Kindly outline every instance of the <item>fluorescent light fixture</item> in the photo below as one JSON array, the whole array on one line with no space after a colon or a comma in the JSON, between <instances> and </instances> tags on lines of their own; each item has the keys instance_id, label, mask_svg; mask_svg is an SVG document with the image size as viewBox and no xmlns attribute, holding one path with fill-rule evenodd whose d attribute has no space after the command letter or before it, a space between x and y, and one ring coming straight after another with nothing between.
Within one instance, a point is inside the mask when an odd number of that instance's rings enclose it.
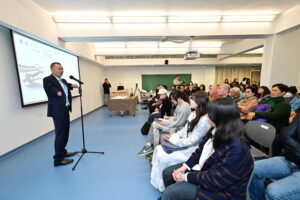
<instances>
[{"instance_id":1,"label":"fluorescent light fixture","mask_svg":"<svg viewBox=\"0 0 300 200\"><path fill-rule=\"evenodd\" d=\"M158 43L156 42L127 42L127 48L158 48Z\"/></svg>"},{"instance_id":2,"label":"fluorescent light fixture","mask_svg":"<svg viewBox=\"0 0 300 200\"><path fill-rule=\"evenodd\" d=\"M139 11L135 11L129 10L130 11L116 12L112 12L111 15L113 17L141 17L139 16L149 17L166 16L166 13L165 12L153 11L142 11L144 12Z\"/></svg>"},{"instance_id":3,"label":"fluorescent light fixture","mask_svg":"<svg viewBox=\"0 0 300 200\"><path fill-rule=\"evenodd\" d=\"M115 23L165 23L166 21L166 17L158 16L154 17L150 16L146 17L141 16L139 17L132 17L126 16L120 17L114 16L116 17L112 17L112 22Z\"/></svg>"},{"instance_id":4,"label":"fluorescent light fixture","mask_svg":"<svg viewBox=\"0 0 300 200\"><path fill-rule=\"evenodd\" d=\"M209 15L205 16L169 16L168 19L168 23L195 23L212 22L220 22L221 20L221 16L215 15Z\"/></svg>"},{"instance_id":5,"label":"fluorescent light fixture","mask_svg":"<svg viewBox=\"0 0 300 200\"><path fill-rule=\"evenodd\" d=\"M58 23L111 23L111 21L109 17L93 15L57 15L53 16L54 21Z\"/></svg>"},{"instance_id":6,"label":"fluorescent light fixture","mask_svg":"<svg viewBox=\"0 0 300 200\"><path fill-rule=\"evenodd\" d=\"M273 21L276 15L224 15L222 21L225 22L269 22Z\"/></svg>"},{"instance_id":7,"label":"fluorescent light fixture","mask_svg":"<svg viewBox=\"0 0 300 200\"><path fill-rule=\"evenodd\" d=\"M189 42L180 43L168 42L160 42L159 44L159 48L188 48L189 46Z\"/></svg>"},{"instance_id":8,"label":"fluorescent light fixture","mask_svg":"<svg viewBox=\"0 0 300 200\"><path fill-rule=\"evenodd\" d=\"M100 43L95 43L94 46L94 48L124 48L126 47L125 42L98 42Z\"/></svg>"},{"instance_id":9,"label":"fluorescent light fixture","mask_svg":"<svg viewBox=\"0 0 300 200\"><path fill-rule=\"evenodd\" d=\"M220 48L222 46L223 42L196 42L196 41L194 42L193 40L192 44L192 48Z\"/></svg>"}]
</instances>

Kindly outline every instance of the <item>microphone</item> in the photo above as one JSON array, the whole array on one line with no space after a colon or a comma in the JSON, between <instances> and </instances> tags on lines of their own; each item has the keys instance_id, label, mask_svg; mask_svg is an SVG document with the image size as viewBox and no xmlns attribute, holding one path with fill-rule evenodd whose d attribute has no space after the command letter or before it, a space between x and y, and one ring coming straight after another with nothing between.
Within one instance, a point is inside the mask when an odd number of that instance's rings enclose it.
<instances>
[{"instance_id":1,"label":"microphone","mask_svg":"<svg viewBox=\"0 0 300 200\"><path fill-rule=\"evenodd\" d=\"M76 78L72 75L70 75L69 78L74 80L78 82L80 84L85 84L83 82Z\"/></svg>"}]
</instances>

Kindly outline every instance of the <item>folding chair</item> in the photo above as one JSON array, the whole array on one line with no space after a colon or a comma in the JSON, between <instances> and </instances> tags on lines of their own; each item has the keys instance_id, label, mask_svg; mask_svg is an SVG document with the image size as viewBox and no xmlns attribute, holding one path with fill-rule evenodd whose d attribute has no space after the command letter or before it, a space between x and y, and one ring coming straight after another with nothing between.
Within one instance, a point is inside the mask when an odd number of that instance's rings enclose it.
<instances>
[{"instance_id":1,"label":"folding chair","mask_svg":"<svg viewBox=\"0 0 300 200\"><path fill-rule=\"evenodd\" d=\"M258 149L251 145L251 153L254 159L256 160L264 158L271 157L272 155L272 144L275 137L276 131L275 127L270 124L264 122L256 121L249 121L245 126L246 129L246 133L249 138L263 147L265 147L269 149L269 155L267 155Z\"/></svg>"}]
</instances>

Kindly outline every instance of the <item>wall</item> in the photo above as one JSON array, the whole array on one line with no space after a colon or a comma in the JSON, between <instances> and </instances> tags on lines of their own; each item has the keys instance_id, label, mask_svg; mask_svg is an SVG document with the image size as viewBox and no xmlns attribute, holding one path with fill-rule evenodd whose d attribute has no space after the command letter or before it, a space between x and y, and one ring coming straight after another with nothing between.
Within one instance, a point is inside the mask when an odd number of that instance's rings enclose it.
<instances>
[{"instance_id":1,"label":"wall","mask_svg":"<svg viewBox=\"0 0 300 200\"><path fill-rule=\"evenodd\" d=\"M299 86L300 80L299 81L300 73L299 59L300 45L300 27L296 27L287 31L277 34L266 39L264 57L264 62L263 62L261 79L263 85L271 86L272 85L281 82L290 85L295 85Z\"/></svg>"},{"instance_id":2,"label":"wall","mask_svg":"<svg viewBox=\"0 0 300 200\"><path fill-rule=\"evenodd\" d=\"M21 106L21 102L15 63L10 32L9 30L0 26L0 42L1 46L0 51L0 88L2 95L0 106L1 113L0 118L1 125L0 138L0 156L12 150L37 138L54 129L53 123L51 118L46 117L47 105L45 104L22 108ZM102 92L100 85L104 78L105 71L103 67L96 63L80 57L79 61L81 72L81 78L84 83L83 90L83 101L84 105L83 108L85 114L103 105ZM71 120L80 117L80 103L79 98L74 98L73 107L73 111L71 115Z\"/></svg>"},{"instance_id":3,"label":"wall","mask_svg":"<svg viewBox=\"0 0 300 200\"><path fill-rule=\"evenodd\" d=\"M106 77L110 80L112 87L112 91L116 90L118 84L121 83L127 88L135 88L135 84L138 83L140 90L141 88L141 74L174 74L174 79L176 74L192 74L192 82L200 84L204 83L207 86L214 83L215 79L215 66L157 66L153 67L149 66L141 66L137 67L131 66L123 66L121 67L107 67L106 72Z\"/></svg>"},{"instance_id":4,"label":"wall","mask_svg":"<svg viewBox=\"0 0 300 200\"><path fill-rule=\"evenodd\" d=\"M64 47L83 56L92 60L96 60L95 59L94 49L90 43L86 43L76 42L78 43L70 42L65 42Z\"/></svg>"},{"instance_id":5,"label":"wall","mask_svg":"<svg viewBox=\"0 0 300 200\"><path fill-rule=\"evenodd\" d=\"M79 63L81 71L80 70L81 80L85 83L82 85L83 93L83 109L85 113L92 111L97 108L98 108L104 104L102 83L105 77L105 71L104 67L100 66L99 64L89 60L81 58L79 61ZM79 104L78 107L79 109Z\"/></svg>"}]
</instances>

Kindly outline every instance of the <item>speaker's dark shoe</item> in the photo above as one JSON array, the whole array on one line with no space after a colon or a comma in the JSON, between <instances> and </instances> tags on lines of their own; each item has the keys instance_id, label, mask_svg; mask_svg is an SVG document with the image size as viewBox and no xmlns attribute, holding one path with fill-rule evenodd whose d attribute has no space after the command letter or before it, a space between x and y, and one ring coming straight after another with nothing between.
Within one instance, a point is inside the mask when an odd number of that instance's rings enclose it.
<instances>
[{"instance_id":1,"label":"speaker's dark shoe","mask_svg":"<svg viewBox=\"0 0 300 200\"><path fill-rule=\"evenodd\" d=\"M65 157L71 157L75 155L77 153L75 152L67 152L65 155Z\"/></svg>"},{"instance_id":2,"label":"speaker's dark shoe","mask_svg":"<svg viewBox=\"0 0 300 200\"><path fill-rule=\"evenodd\" d=\"M57 167L55 166L65 165L69 164L73 162L73 159L64 159L60 162L54 162L54 166Z\"/></svg>"}]
</instances>

